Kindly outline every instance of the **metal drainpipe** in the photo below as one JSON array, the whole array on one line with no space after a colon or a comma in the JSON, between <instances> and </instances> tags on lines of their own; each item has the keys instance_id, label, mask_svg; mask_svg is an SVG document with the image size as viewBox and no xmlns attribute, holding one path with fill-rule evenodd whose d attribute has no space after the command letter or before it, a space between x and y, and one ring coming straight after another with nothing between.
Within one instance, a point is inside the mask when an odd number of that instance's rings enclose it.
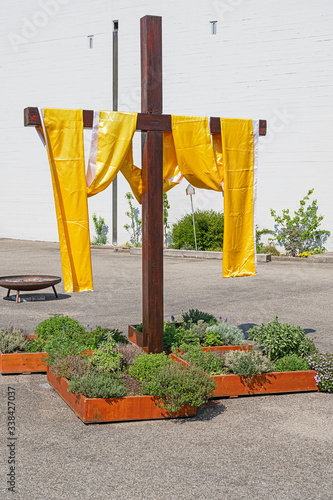
<instances>
[{"instance_id":1,"label":"metal drainpipe","mask_svg":"<svg viewBox=\"0 0 333 500\"><path fill-rule=\"evenodd\" d=\"M118 111L118 26L119 28L118 19L113 22L113 111ZM117 244L117 178L116 176L112 184L112 244L115 245Z\"/></svg>"}]
</instances>

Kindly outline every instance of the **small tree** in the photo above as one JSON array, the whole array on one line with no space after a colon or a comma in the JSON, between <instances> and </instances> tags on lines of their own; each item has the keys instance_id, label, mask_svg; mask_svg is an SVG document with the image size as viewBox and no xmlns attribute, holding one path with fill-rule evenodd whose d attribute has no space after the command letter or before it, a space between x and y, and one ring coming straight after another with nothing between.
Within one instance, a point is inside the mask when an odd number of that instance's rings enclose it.
<instances>
[{"instance_id":1,"label":"small tree","mask_svg":"<svg viewBox=\"0 0 333 500\"><path fill-rule=\"evenodd\" d=\"M330 235L330 231L318 229L324 216L317 216L318 211L317 200L313 200L311 204L305 208L306 203L315 189L310 189L305 197L301 200L299 209L295 211L293 218L290 214L289 209L284 209L281 216L277 215L275 210L271 209L270 212L275 221L276 238L275 239L279 244L284 246L288 255L295 256L302 252L310 251L316 249L321 249L321 251L325 251L323 244Z\"/></svg>"},{"instance_id":2,"label":"small tree","mask_svg":"<svg viewBox=\"0 0 333 500\"><path fill-rule=\"evenodd\" d=\"M97 236L93 239L93 244L97 244L101 245L107 243L107 236L108 228L103 217L98 216L98 219L95 213L92 216Z\"/></svg>"},{"instance_id":3,"label":"small tree","mask_svg":"<svg viewBox=\"0 0 333 500\"><path fill-rule=\"evenodd\" d=\"M129 233L131 237L130 239L131 243L135 246L139 246L139 241L141 237L142 229L142 221L139 217L139 209L133 205L132 201L134 198L131 192L126 192L125 197L128 201L129 207L129 211L125 212L126 216L130 218L130 224L126 224L123 226Z\"/></svg>"}]
</instances>

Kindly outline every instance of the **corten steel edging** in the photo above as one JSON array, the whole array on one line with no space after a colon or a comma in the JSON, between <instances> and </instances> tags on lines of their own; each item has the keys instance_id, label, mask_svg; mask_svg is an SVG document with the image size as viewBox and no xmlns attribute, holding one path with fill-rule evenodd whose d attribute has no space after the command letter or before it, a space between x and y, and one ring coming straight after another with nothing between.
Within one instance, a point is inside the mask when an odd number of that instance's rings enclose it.
<instances>
[{"instance_id":1,"label":"corten steel edging","mask_svg":"<svg viewBox=\"0 0 333 500\"><path fill-rule=\"evenodd\" d=\"M151 130L158 131L172 131L171 122L171 115L164 114L148 113L138 113L137 120L137 130L147 131ZM38 108L34 107L28 107L24 109L24 126L40 126L41 124ZM92 128L93 120L93 110L83 110L83 120L85 128ZM220 117L210 117L210 129L211 133L221 133L220 121ZM267 126L267 120L259 120L259 136L266 136Z\"/></svg>"}]
</instances>

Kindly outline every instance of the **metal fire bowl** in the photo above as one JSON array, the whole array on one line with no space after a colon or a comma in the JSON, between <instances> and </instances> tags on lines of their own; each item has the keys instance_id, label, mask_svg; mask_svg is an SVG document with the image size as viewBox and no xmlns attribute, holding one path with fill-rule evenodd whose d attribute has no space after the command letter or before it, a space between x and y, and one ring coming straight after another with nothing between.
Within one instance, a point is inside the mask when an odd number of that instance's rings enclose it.
<instances>
[{"instance_id":1,"label":"metal fire bowl","mask_svg":"<svg viewBox=\"0 0 333 500\"><path fill-rule=\"evenodd\" d=\"M0 277L0 286L6 288L10 290L23 291L30 291L42 289L53 286L57 284L61 281L61 278L56 276L40 275L19 275L17 276L8 276Z\"/></svg>"}]
</instances>

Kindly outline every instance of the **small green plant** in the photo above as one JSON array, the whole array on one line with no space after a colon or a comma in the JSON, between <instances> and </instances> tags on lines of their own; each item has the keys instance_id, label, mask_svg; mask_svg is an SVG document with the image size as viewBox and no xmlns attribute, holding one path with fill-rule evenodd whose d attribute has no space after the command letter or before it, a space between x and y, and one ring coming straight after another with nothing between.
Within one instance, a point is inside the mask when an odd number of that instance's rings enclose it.
<instances>
[{"instance_id":1,"label":"small green plant","mask_svg":"<svg viewBox=\"0 0 333 500\"><path fill-rule=\"evenodd\" d=\"M125 224L124 227L129 233L131 237L130 239L131 243L135 246L139 246L140 242L141 235L142 229L142 221L139 217L139 209L133 205L134 198L131 192L126 192L125 197L128 202L129 206L129 210L124 214L130 218L130 224Z\"/></svg>"},{"instance_id":2,"label":"small green plant","mask_svg":"<svg viewBox=\"0 0 333 500\"><path fill-rule=\"evenodd\" d=\"M291 354L279 359L275 361L274 366L275 364L275 371L283 372L286 371L298 371L309 370L310 368L308 361L304 358L300 357L295 354Z\"/></svg>"},{"instance_id":3,"label":"small green plant","mask_svg":"<svg viewBox=\"0 0 333 500\"><path fill-rule=\"evenodd\" d=\"M307 360L310 366L310 368L316 371L315 379L318 387L321 391L327 392L333 394L333 354L323 353L317 353L308 357Z\"/></svg>"},{"instance_id":4,"label":"small green plant","mask_svg":"<svg viewBox=\"0 0 333 500\"><path fill-rule=\"evenodd\" d=\"M132 365L129 366L129 374L133 377L137 379L141 382L144 380L148 381L155 378L156 374L163 368L170 365L171 362L169 357L164 353L159 354L146 354L136 357L133 361Z\"/></svg>"},{"instance_id":5,"label":"small green plant","mask_svg":"<svg viewBox=\"0 0 333 500\"><path fill-rule=\"evenodd\" d=\"M222 248L223 246L224 214L222 213L211 210L194 210L197 242L198 250L214 250L217 248ZM193 228L193 221L192 214L190 213L184 216L175 223L172 227L171 235L172 243L172 247L178 249L183 249L194 248L195 244Z\"/></svg>"},{"instance_id":6,"label":"small green plant","mask_svg":"<svg viewBox=\"0 0 333 500\"><path fill-rule=\"evenodd\" d=\"M94 223L95 229L97 236L93 239L93 244L98 245L103 245L107 243L107 236L108 228L105 223L105 219L99 215L98 219L95 213L94 213L92 217Z\"/></svg>"},{"instance_id":7,"label":"small green plant","mask_svg":"<svg viewBox=\"0 0 333 500\"><path fill-rule=\"evenodd\" d=\"M233 373L240 376L243 376L248 379L255 375L269 372L274 370L274 366L267 356L263 355L261 351L257 350L247 351L229 351L225 353L224 358L224 362L226 367Z\"/></svg>"},{"instance_id":8,"label":"small green plant","mask_svg":"<svg viewBox=\"0 0 333 500\"><path fill-rule=\"evenodd\" d=\"M284 246L288 255L295 256L302 252L306 252L318 247L324 249L323 245L330 234L330 231L319 229L324 216L318 216L318 211L317 200L313 200L311 204L305 208L306 203L315 189L310 189L307 194L300 202L300 206L291 217L289 209L284 209L281 216L277 215L276 210L270 209L271 215L275 221L276 238L275 239L279 244Z\"/></svg>"},{"instance_id":9,"label":"small green plant","mask_svg":"<svg viewBox=\"0 0 333 500\"><path fill-rule=\"evenodd\" d=\"M268 234L275 235L275 232L271 230L265 228L260 230L258 225L256 225L256 253L262 254L263 253L267 253L269 252L264 252L265 245L261 241L261 237Z\"/></svg>"},{"instance_id":10,"label":"small green plant","mask_svg":"<svg viewBox=\"0 0 333 500\"><path fill-rule=\"evenodd\" d=\"M206 329L206 335L203 340L203 345L207 346L222 345L239 345L244 343L244 335L242 331L238 327L229 325L225 322L221 322Z\"/></svg>"},{"instance_id":11,"label":"small green plant","mask_svg":"<svg viewBox=\"0 0 333 500\"><path fill-rule=\"evenodd\" d=\"M118 370L121 364L122 354L118 351L116 347L116 343L112 336L109 336L106 341L100 344L93 354L90 359L91 366L97 371L109 374L114 372Z\"/></svg>"},{"instance_id":12,"label":"small green plant","mask_svg":"<svg viewBox=\"0 0 333 500\"><path fill-rule=\"evenodd\" d=\"M303 357L316 352L315 346L312 340L306 337L304 331L301 327L288 324L284 324L280 322L277 316L273 321L258 327L256 326L249 330L248 333L249 338L254 340L258 344L265 348L270 359L275 360L293 353Z\"/></svg>"},{"instance_id":13,"label":"small green plant","mask_svg":"<svg viewBox=\"0 0 333 500\"><path fill-rule=\"evenodd\" d=\"M187 312L182 314L182 316L184 323L189 324L197 324L199 320L201 320L209 324L213 324L217 323L217 320L214 315L211 314L206 312L200 311L197 309L191 309Z\"/></svg>"},{"instance_id":14,"label":"small green plant","mask_svg":"<svg viewBox=\"0 0 333 500\"><path fill-rule=\"evenodd\" d=\"M32 349L42 352L44 349L46 341L52 338L66 335L66 337L73 339L82 338L86 333L85 328L76 320L67 316L59 315L57 314L39 323L35 329L35 333L38 337L32 343Z\"/></svg>"},{"instance_id":15,"label":"small green plant","mask_svg":"<svg viewBox=\"0 0 333 500\"><path fill-rule=\"evenodd\" d=\"M104 373L98 373L90 371L84 378L76 377L72 378L69 382L68 392L76 394L81 394L89 398L112 398L123 397L128 394L123 382L119 377L107 375Z\"/></svg>"},{"instance_id":16,"label":"small green plant","mask_svg":"<svg viewBox=\"0 0 333 500\"><path fill-rule=\"evenodd\" d=\"M207 401L212 394L216 386L215 381L200 368L193 366L186 368L175 362L164 366L154 373L154 377L142 380L142 390L143 394L154 396L155 403L159 407L165 409L168 413L178 412L183 405L187 405L191 407L196 407L200 406Z\"/></svg>"},{"instance_id":17,"label":"small green plant","mask_svg":"<svg viewBox=\"0 0 333 500\"><path fill-rule=\"evenodd\" d=\"M82 377L86 376L90 369L90 364L89 360L81 356L71 356L69 355L63 358L56 357L50 368L56 377L63 377L70 380L74 377Z\"/></svg>"},{"instance_id":18,"label":"small green plant","mask_svg":"<svg viewBox=\"0 0 333 500\"><path fill-rule=\"evenodd\" d=\"M211 375L220 375L226 373L227 369L224 362L224 358L222 353L217 351L209 351L203 352L200 345L192 345L188 346L182 346L185 347L185 352L181 353L181 357L187 361L190 365L194 365L202 369Z\"/></svg>"},{"instance_id":19,"label":"small green plant","mask_svg":"<svg viewBox=\"0 0 333 500\"><path fill-rule=\"evenodd\" d=\"M25 351L29 343L27 337L23 334L22 330L14 328L15 327L10 327L5 329L0 329L0 351L3 353L12 353L18 351Z\"/></svg>"}]
</instances>

